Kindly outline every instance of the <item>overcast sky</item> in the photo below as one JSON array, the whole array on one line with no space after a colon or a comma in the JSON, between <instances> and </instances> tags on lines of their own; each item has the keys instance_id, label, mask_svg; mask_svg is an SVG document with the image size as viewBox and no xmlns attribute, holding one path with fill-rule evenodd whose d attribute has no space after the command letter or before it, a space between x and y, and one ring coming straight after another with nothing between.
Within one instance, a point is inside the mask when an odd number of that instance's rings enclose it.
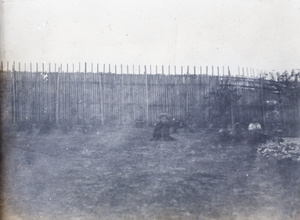
<instances>
[{"instance_id":1,"label":"overcast sky","mask_svg":"<svg viewBox=\"0 0 300 220\"><path fill-rule=\"evenodd\" d=\"M14 61L23 63L36 62L71 64L81 62L118 65L183 65L198 66L202 65L239 66L281 71L287 69L300 68L300 0L294 0L204 0L88 0L2 0L1 61Z\"/></svg>"}]
</instances>

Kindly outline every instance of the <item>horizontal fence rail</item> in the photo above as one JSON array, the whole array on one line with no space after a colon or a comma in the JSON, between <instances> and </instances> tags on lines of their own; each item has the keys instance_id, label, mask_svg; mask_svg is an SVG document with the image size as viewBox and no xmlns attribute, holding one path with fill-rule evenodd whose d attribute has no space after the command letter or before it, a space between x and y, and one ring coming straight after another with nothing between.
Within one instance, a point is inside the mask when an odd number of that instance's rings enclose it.
<instances>
[{"instance_id":1,"label":"horizontal fence rail","mask_svg":"<svg viewBox=\"0 0 300 220\"><path fill-rule=\"evenodd\" d=\"M1 63L1 70L2 113L7 122L16 124L28 119L34 123L40 123L46 120L58 124L66 121L73 124L86 124L97 123L101 125L133 125L136 119L141 118L150 126L157 121L157 115L162 112L167 112L180 120L193 122L199 127L206 128L210 126L231 127L237 122L249 123L254 115L258 116L264 126L268 126L269 120L268 100L278 100L279 94L275 87L269 86L269 81L263 78L261 73L259 77L245 73L242 67L240 76L231 76L229 68L219 67L211 69L213 74L208 75L208 68L191 69L187 68L185 73L181 67L179 75L177 68L147 68L146 66L137 68L138 74L134 71L130 72L128 66L121 66L120 73L112 72L112 66L104 66L100 73L99 64L90 68L96 68L96 72L88 72L86 64L76 72L73 66L66 66L66 71L62 71L62 66L49 66L49 72L44 71L44 66L40 72L37 64L35 71L31 64L28 71L19 71L14 64L12 70L3 70L3 63ZM279 110L281 122L287 123L299 122L299 104L282 103ZM84 72L79 71L84 67Z\"/></svg>"}]
</instances>

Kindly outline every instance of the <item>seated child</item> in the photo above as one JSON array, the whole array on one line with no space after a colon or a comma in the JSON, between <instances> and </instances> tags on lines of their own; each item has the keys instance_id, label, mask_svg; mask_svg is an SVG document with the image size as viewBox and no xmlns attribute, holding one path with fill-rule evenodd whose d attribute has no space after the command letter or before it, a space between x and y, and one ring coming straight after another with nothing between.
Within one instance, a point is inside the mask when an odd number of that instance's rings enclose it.
<instances>
[{"instance_id":1,"label":"seated child","mask_svg":"<svg viewBox=\"0 0 300 220\"><path fill-rule=\"evenodd\" d=\"M258 121L258 119L257 117L253 117L251 122L248 127L249 132L248 136L248 140L250 144L254 144L255 145L261 143L265 143L269 138L269 137L262 129L262 127Z\"/></svg>"},{"instance_id":2,"label":"seated child","mask_svg":"<svg viewBox=\"0 0 300 220\"><path fill-rule=\"evenodd\" d=\"M254 131L261 130L262 127L261 126L258 122L258 121L257 117L253 117L252 120L252 121L249 125L248 130L250 131Z\"/></svg>"},{"instance_id":3,"label":"seated child","mask_svg":"<svg viewBox=\"0 0 300 220\"><path fill-rule=\"evenodd\" d=\"M159 121L156 125L155 125L153 133L153 139L152 137L151 141L157 140L168 141L172 141L176 140L176 139L170 136L170 130L169 120L171 117L172 116L166 113L162 113L158 115Z\"/></svg>"}]
</instances>

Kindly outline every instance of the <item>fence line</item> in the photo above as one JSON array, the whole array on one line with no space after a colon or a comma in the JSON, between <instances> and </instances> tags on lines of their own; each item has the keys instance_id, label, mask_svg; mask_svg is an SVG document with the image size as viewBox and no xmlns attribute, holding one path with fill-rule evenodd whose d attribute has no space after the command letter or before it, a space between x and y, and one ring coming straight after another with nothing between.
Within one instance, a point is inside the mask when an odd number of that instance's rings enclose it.
<instances>
[{"instance_id":1,"label":"fence line","mask_svg":"<svg viewBox=\"0 0 300 220\"><path fill-rule=\"evenodd\" d=\"M54 65L54 72L51 72L53 65L49 65L49 72L45 71L44 63L40 72L38 63L34 72L31 62L29 71L20 71L20 63L17 71L13 62L12 71L4 71L4 65L1 61L1 74L4 84L3 90L4 94L5 111L8 115L7 120L15 124L29 119L36 123L48 120L57 124L65 120L75 124L98 123L102 125L111 124L132 124L137 117L142 117L149 125L155 122L160 112L169 112L175 117L196 122L199 127L206 127L213 122L218 122L224 126L232 125L237 121L249 122L252 115L258 115L265 126L268 123L266 119L267 112L266 105L266 100L278 99L278 91L269 85L261 73L260 78L255 78L251 75L255 70L240 68L240 76L233 76L229 67L212 67L210 75L208 66L198 68L194 67L191 70L188 66L185 72L182 65L178 75L178 70L175 65L174 68L161 66L161 72L159 66L137 66L132 66L131 73L129 66L120 65L120 73L116 66L104 65L101 72L99 64L91 67L91 71L96 70L96 72L89 72L86 63L83 68L84 72L74 72L74 64L71 69L66 65L67 72L63 71L62 65ZM283 122L299 121L299 114L295 106L283 103L285 111L281 113ZM233 99L223 100L211 95L223 88L225 92L231 90L241 97L235 104ZM155 74L151 73L155 68ZM114 68L114 73L110 72Z\"/></svg>"},{"instance_id":2,"label":"fence line","mask_svg":"<svg viewBox=\"0 0 300 220\"><path fill-rule=\"evenodd\" d=\"M0 70L3 71L34 72L50 73L55 72L63 72L74 73L85 72L96 73L100 72L104 73L107 72L117 74L123 74L123 64L113 66L113 67L109 64L103 64L102 69L100 67L99 63L77 63L79 64L71 63L72 68L69 68L69 64L64 64L50 63L49 62L47 66L46 63L29 63L29 70L27 70L27 65L25 62L22 69L21 63L12 62L11 65L7 60L6 64L1 60ZM175 75L180 72L181 75L186 74L196 74L221 75L225 76L232 75L250 78L254 77L258 77L265 72L264 70L251 68L250 68L239 67L236 69L231 68L228 66L222 66L222 75L219 66L211 66L211 69L208 65L200 66L179 66L174 65L172 69L170 65L166 66L162 64L160 69L159 66L155 65L155 72L152 73L152 65L148 65L148 70L147 74L169 74ZM141 74L141 65L136 66L134 65L130 66L126 65L127 73ZM206 71L204 73L202 70L203 67ZM18 64L18 69L15 68ZM179 67L180 71L177 71ZM224 71L226 67L227 71ZM82 70L82 66L84 67ZM235 74L232 73L235 72Z\"/></svg>"}]
</instances>

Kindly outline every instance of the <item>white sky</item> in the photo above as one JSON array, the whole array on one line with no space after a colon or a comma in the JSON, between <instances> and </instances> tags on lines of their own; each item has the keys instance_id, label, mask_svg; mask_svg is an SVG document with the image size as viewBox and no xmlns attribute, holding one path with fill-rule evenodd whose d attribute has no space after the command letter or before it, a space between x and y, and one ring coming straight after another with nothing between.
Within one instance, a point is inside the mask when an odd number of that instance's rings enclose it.
<instances>
[{"instance_id":1,"label":"white sky","mask_svg":"<svg viewBox=\"0 0 300 220\"><path fill-rule=\"evenodd\" d=\"M294 0L160 0L45 0L2 0L1 48L1 61L9 62L34 63L38 62L70 64L82 62L118 65L172 65L185 66L216 65L251 67L261 69L282 71L287 69L300 68L300 0Z\"/></svg>"}]
</instances>

